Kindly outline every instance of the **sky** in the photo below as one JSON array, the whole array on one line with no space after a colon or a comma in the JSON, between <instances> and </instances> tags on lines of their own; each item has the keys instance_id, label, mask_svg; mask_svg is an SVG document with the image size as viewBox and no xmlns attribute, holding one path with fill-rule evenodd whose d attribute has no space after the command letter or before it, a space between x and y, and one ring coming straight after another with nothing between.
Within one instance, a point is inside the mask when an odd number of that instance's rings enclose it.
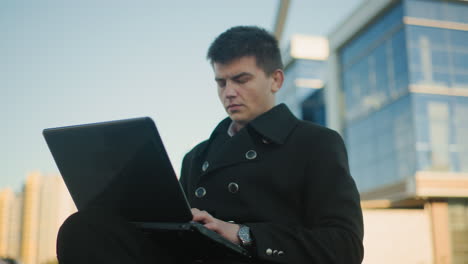
<instances>
[{"instance_id":1,"label":"sky","mask_svg":"<svg viewBox=\"0 0 468 264\"><path fill-rule=\"evenodd\" d=\"M201 141L207 139L217 123L227 116L218 99L212 69L206 59L207 48L216 36L232 26L241 25L258 25L272 32L280 0L243 0L229 1L211 0L189 1L135 0L131 1L115 0L41 0L7 0L0 3L0 155L0 188L9 187L19 192L28 173L38 171L45 175L58 174L58 170L42 136L42 130L46 128L145 116L151 117L156 123L175 170L179 172L183 155ZM285 46L292 34L328 35L360 4L362 0L292 0L281 46Z\"/></svg>"}]
</instances>

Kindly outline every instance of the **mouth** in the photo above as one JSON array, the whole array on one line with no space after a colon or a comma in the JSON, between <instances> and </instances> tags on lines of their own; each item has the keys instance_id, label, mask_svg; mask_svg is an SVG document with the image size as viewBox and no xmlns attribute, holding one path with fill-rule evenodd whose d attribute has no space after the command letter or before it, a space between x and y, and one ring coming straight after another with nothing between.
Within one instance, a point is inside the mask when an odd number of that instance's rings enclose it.
<instances>
[{"instance_id":1,"label":"mouth","mask_svg":"<svg viewBox=\"0 0 468 264\"><path fill-rule=\"evenodd\" d=\"M242 105L240 104L231 104L227 106L227 110L230 111L234 111L239 109Z\"/></svg>"}]
</instances>

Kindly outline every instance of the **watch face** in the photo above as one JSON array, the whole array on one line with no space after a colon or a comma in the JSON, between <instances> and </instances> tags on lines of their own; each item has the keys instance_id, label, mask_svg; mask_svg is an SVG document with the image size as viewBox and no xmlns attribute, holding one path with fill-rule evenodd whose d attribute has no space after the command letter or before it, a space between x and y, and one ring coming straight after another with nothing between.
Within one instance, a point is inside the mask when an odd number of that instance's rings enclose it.
<instances>
[{"instance_id":1,"label":"watch face","mask_svg":"<svg viewBox=\"0 0 468 264\"><path fill-rule=\"evenodd\" d=\"M251 241L250 232L250 228L246 226L242 226L239 230L238 234L240 239L244 245L247 244L249 244Z\"/></svg>"}]
</instances>

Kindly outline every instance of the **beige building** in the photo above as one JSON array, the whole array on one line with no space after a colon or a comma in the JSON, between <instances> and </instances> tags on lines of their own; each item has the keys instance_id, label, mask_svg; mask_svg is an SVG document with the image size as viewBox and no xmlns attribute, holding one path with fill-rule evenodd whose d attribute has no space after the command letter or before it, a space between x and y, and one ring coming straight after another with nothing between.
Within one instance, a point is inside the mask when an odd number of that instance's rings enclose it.
<instances>
[{"instance_id":1,"label":"beige building","mask_svg":"<svg viewBox=\"0 0 468 264\"><path fill-rule=\"evenodd\" d=\"M37 263L41 264L56 259L56 238L60 226L66 218L76 210L68 191L61 177L59 176L46 176L48 177L43 177L43 179L40 197L39 236Z\"/></svg>"},{"instance_id":2,"label":"beige building","mask_svg":"<svg viewBox=\"0 0 468 264\"><path fill-rule=\"evenodd\" d=\"M418 209L365 209L363 212L364 217L365 229L364 243L365 253L363 264L392 264L396 263L401 264L430 264L434 263L430 219L426 211Z\"/></svg>"},{"instance_id":3,"label":"beige building","mask_svg":"<svg viewBox=\"0 0 468 264\"><path fill-rule=\"evenodd\" d=\"M21 210L21 197L15 194L12 189L6 188L0 191L0 256L15 258L19 257L20 236Z\"/></svg>"},{"instance_id":4,"label":"beige building","mask_svg":"<svg viewBox=\"0 0 468 264\"><path fill-rule=\"evenodd\" d=\"M22 192L19 196L10 189L5 189L0 191L0 257L7 257L19 260L25 264L41 264L50 262L56 260L56 238L60 226L69 215L76 211L76 209L65 185L61 177L57 175L51 176L43 176L39 172L35 172L28 175Z\"/></svg>"},{"instance_id":5,"label":"beige building","mask_svg":"<svg viewBox=\"0 0 468 264\"><path fill-rule=\"evenodd\" d=\"M5 256L9 255L8 248L9 227L10 219L10 214L12 202L14 198L14 194L12 190L7 188L0 191L0 255Z\"/></svg>"},{"instance_id":6,"label":"beige building","mask_svg":"<svg viewBox=\"0 0 468 264\"><path fill-rule=\"evenodd\" d=\"M23 214L21 243L20 256L21 261L25 264L37 264L39 236L40 203L41 193L41 186L43 178L37 171L28 175L23 190L24 199L23 204Z\"/></svg>"},{"instance_id":7,"label":"beige building","mask_svg":"<svg viewBox=\"0 0 468 264\"><path fill-rule=\"evenodd\" d=\"M372 192L361 194L365 211L365 220L369 219L366 225L366 231L367 241L374 241L367 245L367 250L375 253L379 251L384 254L385 249L391 249L378 242L379 248L374 248L380 237L374 233L377 229L393 225L393 232L387 232L385 237L391 241L394 247L409 248L430 242L429 251L414 250L406 252L404 260L416 256L423 258L429 252L431 257L419 262L404 262L408 263L467 263L468 257L468 200L468 174L441 172L426 172L417 172L413 183L410 179L397 184L382 187ZM419 221L409 219L406 215L397 216L405 207L407 211L418 215ZM381 212L380 220L377 220L376 212ZM397 230L408 229L406 233L402 233Z\"/></svg>"}]
</instances>

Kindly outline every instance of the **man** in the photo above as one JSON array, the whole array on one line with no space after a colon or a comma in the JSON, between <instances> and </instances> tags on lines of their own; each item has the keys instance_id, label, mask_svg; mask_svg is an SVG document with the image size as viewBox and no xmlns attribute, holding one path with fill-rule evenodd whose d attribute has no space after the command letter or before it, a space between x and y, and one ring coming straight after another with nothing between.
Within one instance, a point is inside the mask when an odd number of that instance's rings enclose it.
<instances>
[{"instance_id":1,"label":"man","mask_svg":"<svg viewBox=\"0 0 468 264\"><path fill-rule=\"evenodd\" d=\"M363 257L362 239L363 235L362 215L357 189L349 173L346 150L340 136L334 131L296 119L284 104L274 107L276 92L281 88L284 78L280 53L275 38L262 29L255 27L234 27L221 34L213 43L207 53L213 67L219 98L229 117L220 123L207 141L203 142L186 155L182 168L181 182L189 198L191 205L199 209L193 209L194 219L235 243L245 245L259 261L286 263L360 263ZM241 226L250 236L248 243L239 239Z\"/></svg>"},{"instance_id":2,"label":"man","mask_svg":"<svg viewBox=\"0 0 468 264\"><path fill-rule=\"evenodd\" d=\"M244 261L206 257L208 263L361 263L363 256L363 224L358 192L349 172L346 150L340 136L332 130L299 120L293 116L284 104L275 106L275 94L281 88L284 78L283 68L277 42L273 36L258 27L241 27L232 28L221 34L212 44L207 54L213 68L220 100L229 117L219 123L208 140L199 144L184 157L182 168L181 183L192 206L193 220L201 223L234 243L241 245L250 251L254 258ZM190 259L180 259L177 253L160 242L154 243L122 219L100 212L80 212L67 219L61 229L58 240L58 257L61 262L74 263L78 257L87 262L120 263L193 263ZM86 259L77 253L77 248L86 253Z\"/></svg>"}]
</instances>

